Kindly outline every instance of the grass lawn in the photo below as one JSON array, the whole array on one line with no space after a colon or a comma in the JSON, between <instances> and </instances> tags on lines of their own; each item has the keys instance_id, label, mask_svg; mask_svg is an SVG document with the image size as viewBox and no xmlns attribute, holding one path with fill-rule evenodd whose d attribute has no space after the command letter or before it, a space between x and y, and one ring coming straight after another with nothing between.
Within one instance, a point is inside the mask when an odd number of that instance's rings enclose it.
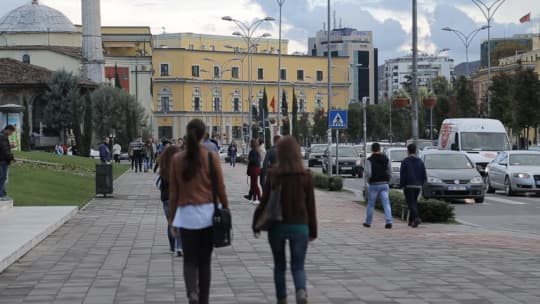
<instances>
[{"instance_id":1,"label":"grass lawn","mask_svg":"<svg viewBox=\"0 0 540 304\"><path fill-rule=\"evenodd\" d=\"M17 159L25 159L50 163L54 163L54 166L35 164L20 162L11 167L9 173L8 193L14 200L16 206L61 206L65 205L82 206L95 196L95 166L99 161L88 158L68 156L58 156L51 153L37 152L17 152L15 155ZM116 178L121 175L128 169L128 165L114 165L114 177Z\"/></svg>"}]
</instances>

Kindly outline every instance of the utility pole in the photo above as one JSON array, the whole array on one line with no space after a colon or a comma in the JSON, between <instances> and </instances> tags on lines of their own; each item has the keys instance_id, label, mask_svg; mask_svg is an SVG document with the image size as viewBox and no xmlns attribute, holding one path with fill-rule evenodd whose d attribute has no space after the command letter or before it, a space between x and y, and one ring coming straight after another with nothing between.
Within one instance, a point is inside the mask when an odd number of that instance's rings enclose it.
<instances>
[{"instance_id":1,"label":"utility pole","mask_svg":"<svg viewBox=\"0 0 540 304\"><path fill-rule=\"evenodd\" d=\"M278 55L278 73L277 86L278 112L277 121L278 133L280 136L281 132L281 67L282 45L281 47L282 41L282 7L284 4L285 0L277 0L277 2L279 6L279 22Z\"/></svg>"},{"instance_id":2,"label":"utility pole","mask_svg":"<svg viewBox=\"0 0 540 304\"><path fill-rule=\"evenodd\" d=\"M418 37L417 14L417 0L412 0L412 59L412 135L413 143L417 144L419 137L418 108L418 90L417 81L418 67L417 63L418 49Z\"/></svg>"},{"instance_id":3,"label":"utility pole","mask_svg":"<svg viewBox=\"0 0 540 304\"><path fill-rule=\"evenodd\" d=\"M328 102L327 117L328 123L327 121L329 127L327 131L327 136L328 150L330 154L329 156L331 162L331 155L330 150L331 152L332 138L332 130L330 127L330 114L332 102L331 103L332 97L332 89L331 78L332 74L331 69L332 71L331 64L331 0L328 0L327 3L327 64L328 72L327 70L328 78ZM327 171L329 171L329 175L332 176L332 171L331 169Z\"/></svg>"}]
</instances>

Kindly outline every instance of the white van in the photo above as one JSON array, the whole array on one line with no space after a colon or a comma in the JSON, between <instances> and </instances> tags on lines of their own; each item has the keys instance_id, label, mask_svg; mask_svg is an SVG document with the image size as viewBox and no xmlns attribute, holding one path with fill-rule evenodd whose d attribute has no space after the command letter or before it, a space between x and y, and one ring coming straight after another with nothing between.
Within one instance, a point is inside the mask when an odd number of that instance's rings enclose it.
<instances>
[{"instance_id":1,"label":"white van","mask_svg":"<svg viewBox=\"0 0 540 304\"><path fill-rule=\"evenodd\" d=\"M444 120L440 130L438 145L439 150L450 150L466 152L469 157L476 165L481 174L484 175L487 164L491 162L497 155L501 151L511 150L511 145L507 135L506 130L503 125L499 120L489 119L463 118L461 119L448 119Z\"/></svg>"}]
</instances>

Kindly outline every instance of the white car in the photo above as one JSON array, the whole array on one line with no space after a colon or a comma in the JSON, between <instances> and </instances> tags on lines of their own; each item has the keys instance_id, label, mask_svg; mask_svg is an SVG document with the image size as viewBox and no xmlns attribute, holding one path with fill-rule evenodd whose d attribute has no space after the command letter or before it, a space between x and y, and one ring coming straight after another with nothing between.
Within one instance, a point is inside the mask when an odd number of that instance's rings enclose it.
<instances>
[{"instance_id":1,"label":"white car","mask_svg":"<svg viewBox=\"0 0 540 304\"><path fill-rule=\"evenodd\" d=\"M517 193L535 193L540 196L540 152L532 151L506 151L500 153L487 167L487 176L486 180L488 193L493 193L499 189L504 190L506 195L511 196Z\"/></svg>"},{"instance_id":2,"label":"white car","mask_svg":"<svg viewBox=\"0 0 540 304\"><path fill-rule=\"evenodd\" d=\"M392 175L390 181L390 187L395 187L400 188L400 175L401 163L408 155L407 148L387 148L384 152L385 154L391 162L392 171Z\"/></svg>"}]
</instances>

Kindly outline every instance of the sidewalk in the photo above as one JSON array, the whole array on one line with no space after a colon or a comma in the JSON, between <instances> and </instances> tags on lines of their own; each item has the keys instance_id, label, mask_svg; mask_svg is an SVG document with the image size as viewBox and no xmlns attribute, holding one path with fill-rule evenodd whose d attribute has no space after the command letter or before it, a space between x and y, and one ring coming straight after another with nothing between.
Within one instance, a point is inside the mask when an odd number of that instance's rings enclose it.
<instances>
[{"instance_id":1,"label":"sidewalk","mask_svg":"<svg viewBox=\"0 0 540 304\"><path fill-rule=\"evenodd\" d=\"M393 230L384 230L384 220L378 214L371 229L360 227L366 213L364 208L352 202L353 195L346 192L335 193L317 192L317 198L320 238L310 245L306 266L308 274L308 291L310 303L362 304L367 303L443 303L450 304L505 303L540 303L540 239L521 239L514 235L503 235L458 225L426 225L419 229L412 229L401 223L395 223ZM0 303L186 303L182 272L182 259L174 257L169 253L165 231L165 220L158 194L153 185L153 175L128 173L117 180L115 198L96 199L72 219L0 275ZM250 227L254 207L242 198L247 189L244 165L231 169L224 165L225 176L234 222L234 246L216 250L213 261L212 304L235 303L275 303L272 273L272 258L265 234L259 239L253 238ZM289 288L293 287L288 274ZM290 303L295 303L290 295Z\"/></svg>"}]
</instances>

